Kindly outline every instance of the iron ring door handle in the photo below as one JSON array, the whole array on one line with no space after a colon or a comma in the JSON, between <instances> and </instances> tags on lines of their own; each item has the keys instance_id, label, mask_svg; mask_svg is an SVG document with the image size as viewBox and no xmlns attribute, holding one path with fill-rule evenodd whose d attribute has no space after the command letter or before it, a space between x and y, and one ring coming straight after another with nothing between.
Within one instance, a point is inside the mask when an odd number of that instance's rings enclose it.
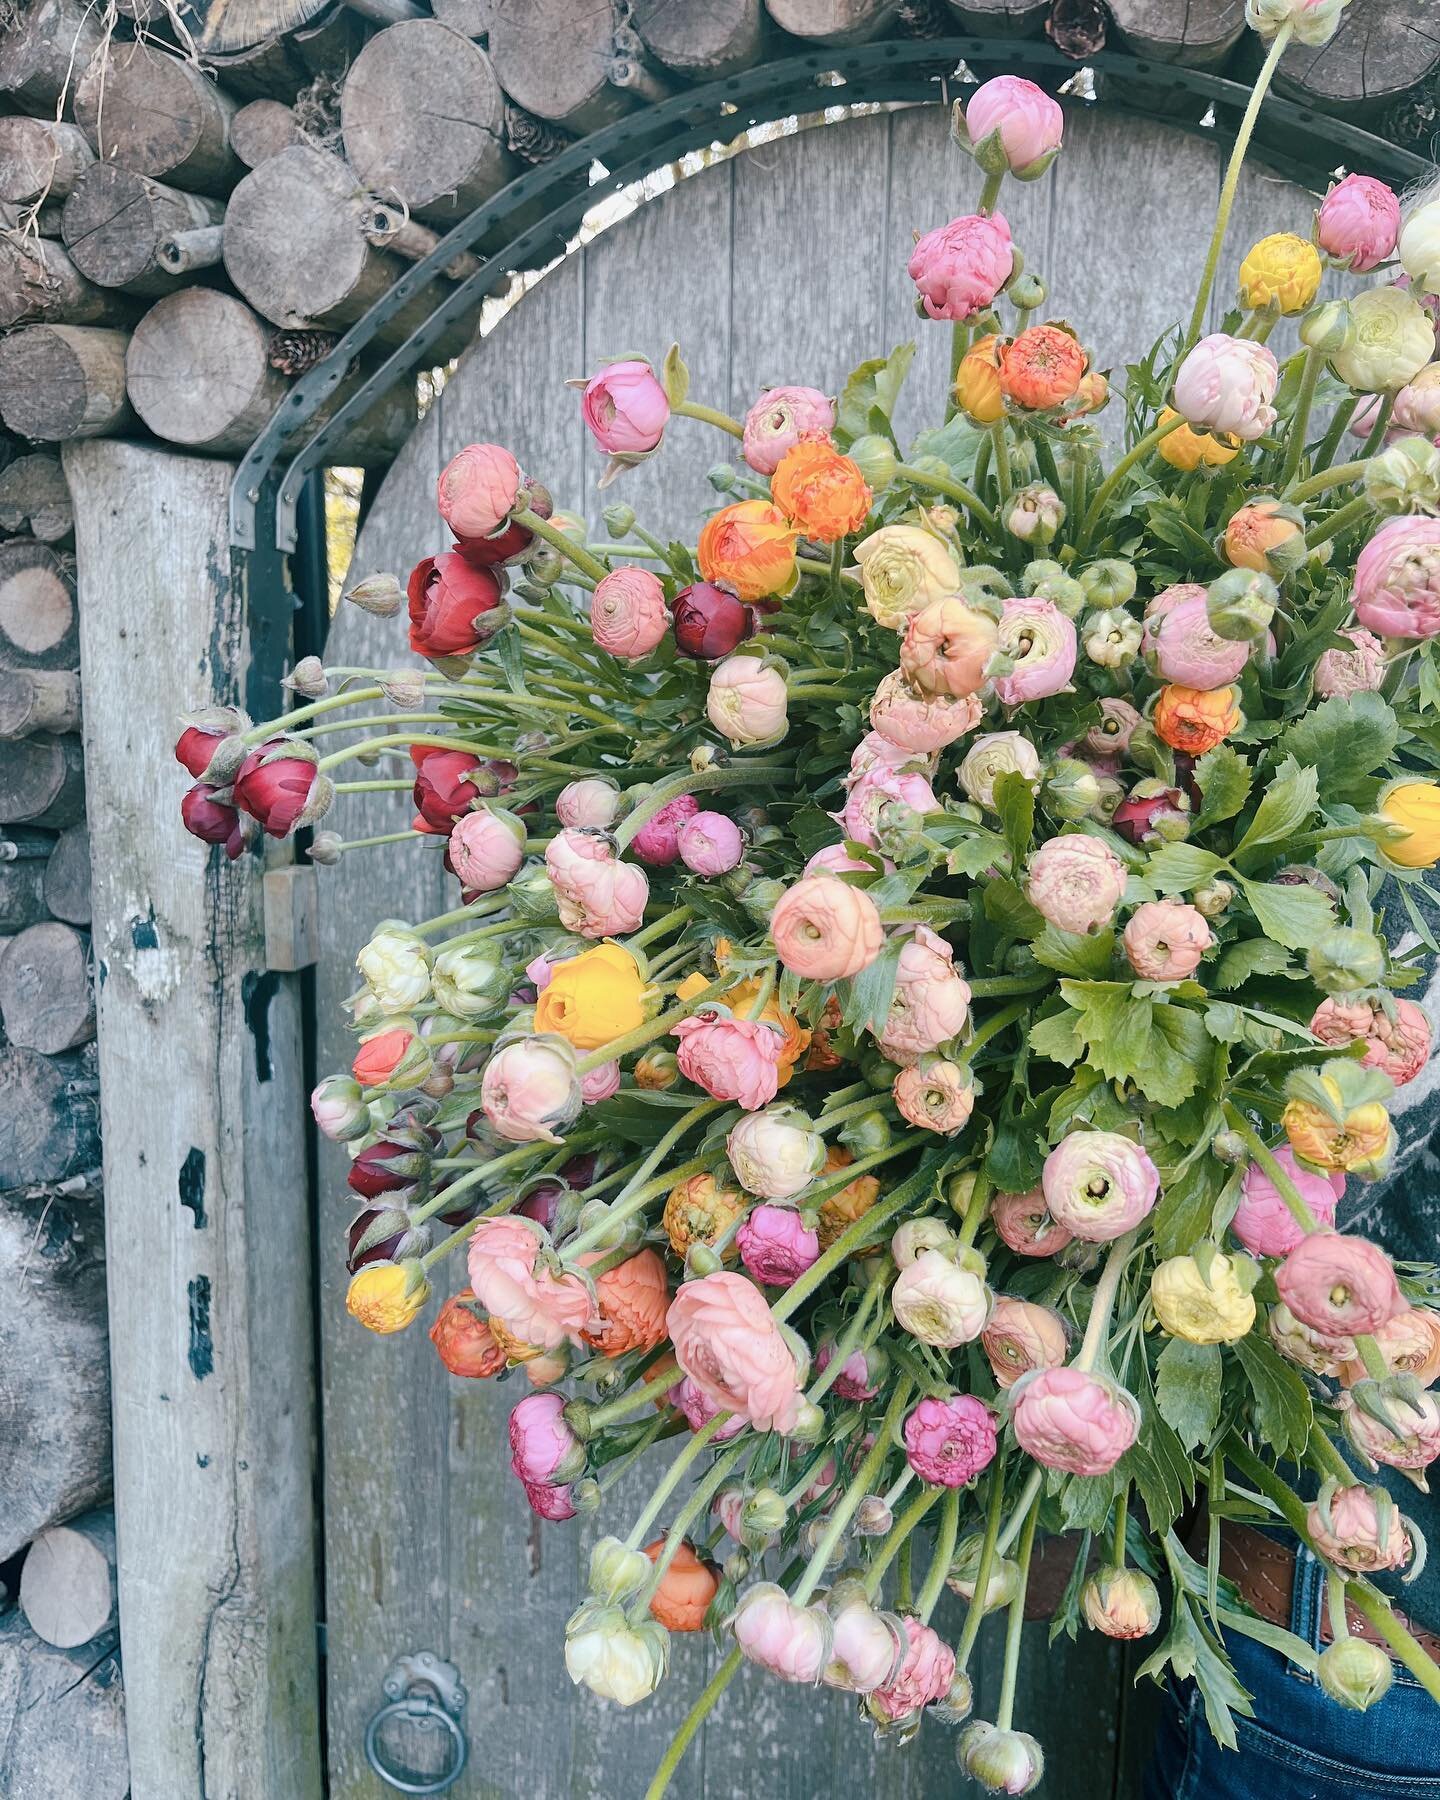
<instances>
[{"instance_id":1,"label":"iron ring door handle","mask_svg":"<svg viewBox=\"0 0 1440 1800\"><path fill-rule=\"evenodd\" d=\"M436 1700L416 1693L381 1706L368 1722L364 1743L366 1758L374 1772L389 1786L403 1793L418 1795L439 1794L449 1789L460 1777L468 1759L468 1740L458 1721ZM392 1718L407 1718L428 1726L437 1721L446 1728L453 1743L450 1765L438 1775L422 1780L413 1780L398 1774L387 1765L380 1752L379 1735L385 1723Z\"/></svg>"}]
</instances>

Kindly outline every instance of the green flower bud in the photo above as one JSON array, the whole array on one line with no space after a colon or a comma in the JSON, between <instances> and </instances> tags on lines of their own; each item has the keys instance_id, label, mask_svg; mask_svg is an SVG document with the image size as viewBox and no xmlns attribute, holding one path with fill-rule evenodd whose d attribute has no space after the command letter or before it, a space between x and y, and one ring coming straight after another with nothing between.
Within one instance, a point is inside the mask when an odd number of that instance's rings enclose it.
<instances>
[{"instance_id":1,"label":"green flower bud","mask_svg":"<svg viewBox=\"0 0 1440 1800\"><path fill-rule=\"evenodd\" d=\"M1220 637L1230 641L1262 641L1269 629L1279 598L1279 592L1274 580L1269 574L1246 568L1232 568L1209 585L1207 592L1207 616L1211 629Z\"/></svg>"},{"instance_id":2,"label":"green flower bud","mask_svg":"<svg viewBox=\"0 0 1440 1800\"><path fill-rule=\"evenodd\" d=\"M958 1216L963 1217L968 1209L978 1177L978 1171L972 1169L960 1171L948 1177L945 1186L946 1199L952 1211Z\"/></svg>"},{"instance_id":3,"label":"green flower bud","mask_svg":"<svg viewBox=\"0 0 1440 1800\"><path fill-rule=\"evenodd\" d=\"M1386 963L1385 945L1372 934L1346 927L1338 927L1323 934L1309 949L1306 959L1307 970L1315 984L1330 995L1345 994L1376 986L1383 979Z\"/></svg>"},{"instance_id":4,"label":"green flower bud","mask_svg":"<svg viewBox=\"0 0 1440 1800\"><path fill-rule=\"evenodd\" d=\"M877 493L888 487L895 478L897 459L893 445L889 439L880 434L866 434L853 441L847 453L851 460L856 464L869 487Z\"/></svg>"},{"instance_id":5,"label":"green flower bud","mask_svg":"<svg viewBox=\"0 0 1440 1800\"><path fill-rule=\"evenodd\" d=\"M972 1600L975 1595L983 1546L983 1535L977 1532L967 1535L957 1546L946 1579L947 1587L967 1600ZM1018 1588L1019 1570L1013 1559L996 1555L992 1559L983 1610L986 1614L1008 1605Z\"/></svg>"},{"instance_id":6,"label":"green flower bud","mask_svg":"<svg viewBox=\"0 0 1440 1800\"><path fill-rule=\"evenodd\" d=\"M1026 272L1014 281L1007 290L1009 298L1018 309L1028 312L1036 309L1044 303L1048 292L1046 285L1040 277L1032 272Z\"/></svg>"},{"instance_id":7,"label":"green flower bud","mask_svg":"<svg viewBox=\"0 0 1440 1800\"><path fill-rule=\"evenodd\" d=\"M732 464L722 462L714 465L708 470L706 479L714 491L721 494L728 494L735 490L738 480L738 473Z\"/></svg>"},{"instance_id":8,"label":"green flower bud","mask_svg":"<svg viewBox=\"0 0 1440 1800\"><path fill-rule=\"evenodd\" d=\"M594 1477L586 1477L571 1484L571 1500L578 1513L588 1514L599 1512L603 1496L599 1482Z\"/></svg>"},{"instance_id":9,"label":"green flower bud","mask_svg":"<svg viewBox=\"0 0 1440 1800\"><path fill-rule=\"evenodd\" d=\"M1330 300L1313 306L1301 319L1298 329L1299 340L1308 348L1322 353L1328 357L1341 353L1349 347L1354 335L1354 320L1349 302L1342 300Z\"/></svg>"},{"instance_id":10,"label":"green flower bud","mask_svg":"<svg viewBox=\"0 0 1440 1800\"><path fill-rule=\"evenodd\" d=\"M823 1410L816 1404L802 1397L798 1402L794 1425L786 1435L798 1443L818 1443L825 1431L827 1422Z\"/></svg>"},{"instance_id":11,"label":"green flower bud","mask_svg":"<svg viewBox=\"0 0 1440 1800\"><path fill-rule=\"evenodd\" d=\"M963 1722L974 1708L974 1691L972 1679L962 1670L957 1669L947 1694L932 1704L929 1710L934 1718L942 1724L957 1725Z\"/></svg>"},{"instance_id":12,"label":"green flower bud","mask_svg":"<svg viewBox=\"0 0 1440 1800\"><path fill-rule=\"evenodd\" d=\"M1317 1673L1323 1690L1333 1700L1350 1710L1365 1711L1384 1697L1394 1681L1394 1666L1392 1660L1380 1647L1361 1639L1346 1637L1331 1644L1320 1656Z\"/></svg>"},{"instance_id":13,"label":"green flower bud","mask_svg":"<svg viewBox=\"0 0 1440 1800\"><path fill-rule=\"evenodd\" d=\"M978 564L961 570L959 582L959 594L973 606L985 600L1002 601L1013 596L1013 588L1011 578L992 565Z\"/></svg>"},{"instance_id":14,"label":"green flower bud","mask_svg":"<svg viewBox=\"0 0 1440 1800\"><path fill-rule=\"evenodd\" d=\"M513 908L522 918L532 921L553 921L558 913L553 887L543 862L533 859L523 867L507 886L506 895Z\"/></svg>"},{"instance_id":15,"label":"green flower bud","mask_svg":"<svg viewBox=\"0 0 1440 1800\"><path fill-rule=\"evenodd\" d=\"M744 1502L740 1515L741 1541L746 1547L756 1552L763 1550L771 1540L781 1532L788 1516L784 1498L774 1489L767 1486L759 1489Z\"/></svg>"},{"instance_id":16,"label":"green flower bud","mask_svg":"<svg viewBox=\"0 0 1440 1800\"><path fill-rule=\"evenodd\" d=\"M936 455L923 455L915 457L909 466L922 475L936 477L949 481L953 478L953 473L949 464L943 458Z\"/></svg>"},{"instance_id":17,"label":"green flower bud","mask_svg":"<svg viewBox=\"0 0 1440 1800\"><path fill-rule=\"evenodd\" d=\"M683 1276L686 1281L701 1279L711 1274L718 1273L723 1266L722 1257L708 1245L696 1241L689 1244L686 1250Z\"/></svg>"},{"instance_id":18,"label":"green flower bud","mask_svg":"<svg viewBox=\"0 0 1440 1800\"><path fill-rule=\"evenodd\" d=\"M1440 513L1440 449L1424 437L1414 436L1399 440L1372 456L1366 466L1364 481L1365 498L1382 514Z\"/></svg>"},{"instance_id":19,"label":"green flower bud","mask_svg":"<svg viewBox=\"0 0 1440 1800\"><path fill-rule=\"evenodd\" d=\"M632 507L622 502L616 502L606 507L602 515L608 533L612 539L618 540L626 536L635 527L636 515Z\"/></svg>"},{"instance_id":20,"label":"green flower bud","mask_svg":"<svg viewBox=\"0 0 1440 1800\"><path fill-rule=\"evenodd\" d=\"M1112 558L1101 560L1087 566L1080 574L1079 578L1088 603L1098 608L1113 608L1125 605L1137 592L1137 574L1133 564L1127 561Z\"/></svg>"},{"instance_id":21,"label":"green flower bud","mask_svg":"<svg viewBox=\"0 0 1440 1800\"><path fill-rule=\"evenodd\" d=\"M1090 815L1101 794L1100 779L1091 767L1077 758L1059 758L1053 765L1042 789L1041 802L1053 816L1062 820L1078 820Z\"/></svg>"},{"instance_id":22,"label":"green flower bud","mask_svg":"<svg viewBox=\"0 0 1440 1800\"><path fill-rule=\"evenodd\" d=\"M643 1551L628 1548L618 1537L606 1536L598 1540L592 1548L589 1569L589 1589L591 1594L606 1604L617 1604L637 1595L653 1573L653 1565Z\"/></svg>"},{"instance_id":23,"label":"green flower bud","mask_svg":"<svg viewBox=\"0 0 1440 1800\"><path fill-rule=\"evenodd\" d=\"M840 1142L853 1151L857 1157L863 1157L885 1149L891 1141L891 1126L884 1113L877 1110L868 1112L846 1122L839 1135Z\"/></svg>"},{"instance_id":24,"label":"green flower bud","mask_svg":"<svg viewBox=\"0 0 1440 1800\"><path fill-rule=\"evenodd\" d=\"M1211 1142L1211 1153L1219 1160L1231 1165L1237 1165L1249 1161L1249 1151L1244 1139L1235 1131L1223 1130L1216 1133Z\"/></svg>"},{"instance_id":25,"label":"green flower bud","mask_svg":"<svg viewBox=\"0 0 1440 1800\"><path fill-rule=\"evenodd\" d=\"M1048 600L1068 617L1074 619L1083 611L1086 603L1083 587L1077 579L1064 574L1056 576L1048 576L1033 589L1034 597Z\"/></svg>"},{"instance_id":26,"label":"green flower bud","mask_svg":"<svg viewBox=\"0 0 1440 1800\"><path fill-rule=\"evenodd\" d=\"M1041 1746L1030 1734L1011 1730L1003 1730L986 1721L974 1721L962 1733L957 1746L957 1758L973 1779L990 1792L1014 1796L1028 1794L1037 1786L1043 1776L1044 1760Z\"/></svg>"}]
</instances>

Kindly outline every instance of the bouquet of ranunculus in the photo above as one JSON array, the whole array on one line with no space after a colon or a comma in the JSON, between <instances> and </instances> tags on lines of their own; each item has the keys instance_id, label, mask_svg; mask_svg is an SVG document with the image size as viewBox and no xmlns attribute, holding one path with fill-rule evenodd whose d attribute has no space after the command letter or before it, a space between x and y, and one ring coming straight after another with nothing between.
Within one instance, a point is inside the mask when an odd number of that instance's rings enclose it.
<instances>
[{"instance_id":1,"label":"bouquet of ranunculus","mask_svg":"<svg viewBox=\"0 0 1440 1800\"><path fill-rule=\"evenodd\" d=\"M1333 1227L1346 1186L1383 1177L1395 1144L1386 1102L1429 1055L1418 955L1388 949L1379 924L1417 923L1439 849L1440 377L1430 297L1440 292L1440 209L1402 219L1394 194L1361 174L1331 189L1310 236L1269 236L1244 258L1238 313L1201 336L1243 134L1193 318L1128 371L1128 448L1106 472L1092 418L1109 391L1068 324L1029 322L1046 298L995 207L1005 175L1038 178L1061 146L1061 108L1029 82L1002 76L956 110L956 131L987 177L978 211L919 237L909 266L923 312L954 329L947 417L902 457L890 421L912 347L860 364L836 402L807 386L768 389L740 422L692 401L680 355L601 366L579 404L614 473L658 453L677 413L732 434L744 463L711 474L724 501L689 543L660 541L618 504L600 544L498 445L470 445L440 475L437 506L455 541L409 574L410 645L428 669L294 673L295 709L261 726L231 712L196 714L180 741L189 829L238 856L256 824L275 837L315 823L347 788L409 787L411 777L342 780L348 764L413 765L413 827L353 843L321 830L309 854L327 864L373 844L442 842L457 904L437 919L382 922L359 952L354 1071L320 1083L315 1120L352 1150L349 1311L378 1333L410 1326L454 1250L468 1271L429 1329L443 1364L461 1378L524 1377L510 1425L513 1473L545 1519L601 1510L618 1474L654 1451L650 1500L598 1540L564 1650L571 1678L627 1706L656 1689L675 1633L710 1628L733 1644L650 1791L655 1794L740 1660L854 1694L882 1733L967 1719L976 1631L987 1609L1010 1608L998 1716L964 1725L959 1760L990 1791L1023 1794L1040 1778L1041 1746L1012 1719L1020 1625L1036 1532L1080 1534L1059 1625L1136 1638L1166 1629L1145 1669L1195 1675L1222 1740L1238 1697L1221 1633L1259 1631L1355 1708L1386 1691L1392 1660L1344 1630L1347 1596L1438 1698L1440 1681L1369 1576L1418 1566L1419 1531L1339 1453L1420 1476L1440 1451L1440 1317L1426 1306L1432 1277ZM1340 1639L1323 1653L1248 1615L1218 1578L1218 1521L1237 1510L1299 1533L1325 1562ZM1315 307L1323 265L1385 271L1397 247L1409 278ZM954 1646L929 1623L947 1584L971 1603ZM407 590L377 574L349 598L395 615ZM1208 1499L1209 1555L1184 1548L1176 1521ZM1282 367L1265 343L1280 316L1298 316L1301 349ZM1255 9L1273 44L1264 80L1293 27L1269 5Z\"/></svg>"}]
</instances>

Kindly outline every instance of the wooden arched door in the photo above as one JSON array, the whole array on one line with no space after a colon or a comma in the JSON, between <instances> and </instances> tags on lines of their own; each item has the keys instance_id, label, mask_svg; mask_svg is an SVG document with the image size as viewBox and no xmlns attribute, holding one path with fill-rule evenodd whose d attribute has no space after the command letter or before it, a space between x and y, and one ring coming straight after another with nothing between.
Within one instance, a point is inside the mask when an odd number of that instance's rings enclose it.
<instances>
[{"instance_id":1,"label":"wooden arched door","mask_svg":"<svg viewBox=\"0 0 1440 1800\"><path fill-rule=\"evenodd\" d=\"M598 519L606 499L624 498L649 530L686 531L715 499L705 471L730 455L731 441L689 419L673 422L662 454L597 496L600 463L565 381L624 351L658 357L678 337L693 374L692 398L743 413L764 383L801 382L834 392L854 363L914 336L920 344L899 415L900 437L940 421L949 331L916 319L905 264L913 236L972 206L977 176L948 141L944 114L928 107L864 117L779 138L683 181L555 267L463 361L389 475L359 538L353 573L399 572L446 541L433 501L438 470L467 441L499 440L568 508ZM322 1143L319 1236L330 1775L335 1800L381 1800L388 1790L366 1766L362 1740L388 1663L404 1651L433 1650L457 1663L469 1691L470 1766L453 1792L470 1800L624 1800L639 1794L719 1654L707 1641L678 1640L670 1678L649 1704L625 1713L571 1687L563 1665L563 1624L583 1592L589 1542L639 1510L633 1480L597 1520L539 1527L507 1473L506 1416L522 1388L448 1378L421 1332L376 1340L344 1315L343 1231L351 1210L341 1154ZM1005 190L1005 211L1030 267L1051 287L1043 317L1067 317L1117 380L1168 323L1187 316L1219 196L1219 145L1137 117L1072 109L1065 152L1046 181ZM877 1745L841 1695L791 1690L758 1673L735 1681L692 1749L673 1791L710 1800L809 1800L819 1795L915 1800L955 1790L954 1734L929 1722L908 1751ZM1052 1651L1038 1625L1025 1646L1017 1720L1045 1741L1049 1800L1133 1797L1146 1708L1129 1690L1134 1659L1098 1637ZM426 917L454 902L433 846L360 854L322 879L319 1045L321 1071L349 1062L339 1003L354 988L353 957L379 917ZM1213 310L1216 324L1233 294L1237 258L1265 230L1308 231L1314 196L1254 169L1241 188ZM333 627L327 661L383 667L407 660L401 625L344 608ZM348 838L399 827L405 795L350 796L330 819ZM1000 1656L983 1638L977 1712L992 1717ZM954 1637L959 1603L945 1598L937 1622ZM458 1257L445 1292L463 1283Z\"/></svg>"}]
</instances>

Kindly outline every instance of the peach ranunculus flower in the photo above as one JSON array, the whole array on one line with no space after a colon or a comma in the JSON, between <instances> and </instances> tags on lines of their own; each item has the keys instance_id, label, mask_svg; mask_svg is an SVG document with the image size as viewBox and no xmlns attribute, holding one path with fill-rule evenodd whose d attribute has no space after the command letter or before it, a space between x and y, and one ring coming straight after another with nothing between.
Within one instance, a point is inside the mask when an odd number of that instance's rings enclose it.
<instances>
[{"instance_id":1,"label":"peach ranunculus flower","mask_svg":"<svg viewBox=\"0 0 1440 1800\"><path fill-rule=\"evenodd\" d=\"M984 683L986 666L998 647L999 637L997 622L956 595L933 601L910 619L901 643L900 666L912 686L928 695L946 694L960 698L977 693Z\"/></svg>"},{"instance_id":2,"label":"peach ranunculus flower","mask_svg":"<svg viewBox=\"0 0 1440 1800\"><path fill-rule=\"evenodd\" d=\"M654 1249L646 1248L595 1279L599 1316L599 1325L591 1324L582 1333L585 1342L608 1358L614 1358L635 1350L650 1351L664 1339L668 1290L665 1264Z\"/></svg>"},{"instance_id":3,"label":"peach ranunculus flower","mask_svg":"<svg viewBox=\"0 0 1440 1800\"><path fill-rule=\"evenodd\" d=\"M1050 1308L1031 1301L1008 1296L998 1296L979 1340L1000 1388L1007 1389L1030 1369L1060 1367L1068 1356L1068 1338L1061 1316Z\"/></svg>"},{"instance_id":4,"label":"peach ranunculus flower","mask_svg":"<svg viewBox=\"0 0 1440 1800\"><path fill-rule=\"evenodd\" d=\"M1161 690L1156 702L1153 721L1156 733L1172 748L1194 757L1213 749L1241 724L1243 716L1237 703L1236 689L1228 686L1205 690L1170 683Z\"/></svg>"},{"instance_id":5,"label":"peach ranunculus flower","mask_svg":"<svg viewBox=\"0 0 1440 1800\"><path fill-rule=\"evenodd\" d=\"M709 1173L700 1173L686 1179L671 1190L666 1200L662 1222L672 1250L682 1259L693 1242L712 1245L743 1217L748 1203L736 1188L721 1186Z\"/></svg>"},{"instance_id":6,"label":"peach ranunculus flower","mask_svg":"<svg viewBox=\"0 0 1440 1800\"><path fill-rule=\"evenodd\" d=\"M847 1227L866 1214L879 1198L879 1179L870 1173L857 1176L839 1191L828 1195L819 1208L817 1232L821 1251L828 1249ZM854 1162L853 1154L843 1146L833 1145L827 1147L822 1176L832 1175Z\"/></svg>"},{"instance_id":7,"label":"peach ranunculus flower","mask_svg":"<svg viewBox=\"0 0 1440 1800\"><path fill-rule=\"evenodd\" d=\"M754 499L727 506L709 518L699 535L697 557L703 578L729 586L742 601L752 601L788 591L796 579L795 546L798 532L779 509L766 500Z\"/></svg>"},{"instance_id":8,"label":"peach ranunculus flower","mask_svg":"<svg viewBox=\"0 0 1440 1800\"><path fill-rule=\"evenodd\" d=\"M878 957L885 943L883 930L876 905L862 889L847 884L837 876L823 874L803 878L788 889L776 904L771 919L771 936L782 964L804 978L831 981L856 975Z\"/></svg>"},{"instance_id":9,"label":"peach ranunculus flower","mask_svg":"<svg viewBox=\"0 0 1440 1800\"><path fill-rule=\"evenodd\" d=\"M477 1315L472 1292L468 1288L446 1300L428 1334L441 1362L450 1373L462 1377L485 1379L497 1374L507 1363L506 1351L496 1340L486 1320Z\"/></svg>"},{"instance_id":10,"label":"peach ranunculus flower","mask_svg":"<svg viewBox=\"0 0 1440 1800\"><path fill-rule=\"evenodd\" d=\"M1440 1312L1424 1307L1408 1307L1379 1326L1372 1334L1390 1373L1412 1374L1423 1388L1431 1387L1440 1376ZM1338 1378L1348 1388L1366 1377L1368 1372L1358 1356L1342 1362Z\"/></svg>"},{"instance_id":11,"label":"peach ranunculus flower","mask_svg":"<svg viewBox=\"0 0 1440 1800\"><path fill-rule=\"evenodd\" d=\"M975 1094L969 1071L953 1062L934 1056L923 1056L915 1066L899 1070L892 1086L892 1096L903 1117L918 1129L932 1130L944 1135L953 1135L964 1127L973 1112Z\"/></svg>"},{"instance_id":12,"label":"peach ranunculus flower","mask_svg":"<svg viewBox=\"0 0 1440 1800\"><path fill-rule=\"evenodd\" d=\"M678 1365L707 1399L719 1409L742 1415L756 1430L785 1432L793 1427L799 1412L801 1373L795 1354L759 1289L749 1279L726 1270L684 1284L671 1302L665 1321Z\"/></svg>"},{"instance_id":13,"label":"peach ranunculus flower","mask_svg":"<svg viewBox=\"0 0 1440 1800\"><path fill-rule=\"evenodd\" d=\"M806 538L827 544L858 530L866 523L872 495L857 465L825 441L798 442L782 458L772 479L771 493L775 503Z\"/></svg>"},{"instance_id":14,"label":"peach ranunculus flower","mask_svg":"<svg viewBox=\"0 0 1440 1800\"><path fill-rule=\"evenodd\" d=\"M707 1611L719 1588L720 1578L714 1564L698 1557L688 1540L682 1540L650 1601L650 1614L670 1632L697 1632L703 1628ZM665 1549L666 1540L663 1536L645 1547L644 1554L655 1564Z\"/></svg>"},{"instance_id":15,"label":"peach ranunculus flower","mask_svg":"<svg viewBox=\"0 0 1440 1800\"><path fill-rule=\"evenodd\" d=\"M590 1293L578 1276L535 1267L542 1245L542 1234L526 1220L503 1216L481 1221L469 1239L467 1258L471 1289L488 1314L515 1338L543 1350L553 1350L566 1340L580 1344L595 1311Z\"/></svg>"},{"instance_id":16,"label":"peach ranunculus flower","mask_svg":"<svg viewBox=\"0 0 1440 1800\"><path fill-rule=\"evenodd\" d=\"M1088 356L1073 334L1059 325L1047 324L1028 327L1001 351L999 363L999 383L1004 396L1028 410L1052 410L1072 398L1088 368Z\"/></svg>"}]
</instances>

